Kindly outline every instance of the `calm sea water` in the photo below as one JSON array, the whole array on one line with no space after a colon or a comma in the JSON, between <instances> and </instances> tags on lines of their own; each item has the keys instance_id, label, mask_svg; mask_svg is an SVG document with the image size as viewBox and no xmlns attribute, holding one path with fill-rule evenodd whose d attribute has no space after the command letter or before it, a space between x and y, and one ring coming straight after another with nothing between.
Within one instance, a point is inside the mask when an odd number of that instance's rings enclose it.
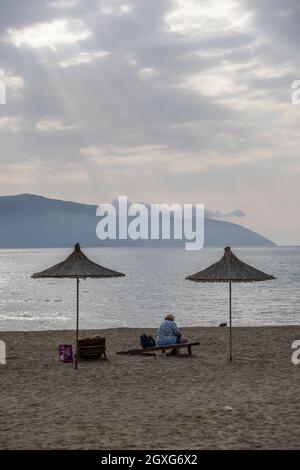
<instances>
[{"instance_id":1,"label":"calm sea water","mask_svg":"<svg viewBox=\"0 0 300 470\"><path fill-rule=\"evenodd\" d=\"M81 281L81 311L80 324L81 328L137 327L157 327L165 314L171 312L175 314L178 324L182 326L212 326L228 320L228 284L199 284L184 280L186 276L206 267L220 258L223 253L222 249L210 248L195 252L188 252L181 248L99 248L85 250L88 255L97 262L105 266L126 273L126 278ZM74 329L75 323L76 280L35 280L30 277L33 272L39 271L61 260L69 254L69 250L62 249L48 250L0 250L0 330ZM242 248L234 250L241 259L277 277L275 281L233 285L233 320L235 325L269 325L300 324L300 247L290 248Z\"/></svg>"}]
</instances>

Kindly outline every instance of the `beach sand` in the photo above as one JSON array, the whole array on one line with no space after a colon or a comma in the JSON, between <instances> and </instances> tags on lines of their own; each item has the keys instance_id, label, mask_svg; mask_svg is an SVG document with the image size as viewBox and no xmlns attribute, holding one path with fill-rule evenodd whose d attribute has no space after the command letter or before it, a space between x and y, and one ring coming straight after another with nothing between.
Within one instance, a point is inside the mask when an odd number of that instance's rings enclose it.
<instances>
[{"instance_id":1,"label":"beach sand","mask_svg":"<svg viewBox=\"0 0 300 470\"><path fill-rule=\"evenodd\" d=\"M0 449L296 449L300 449L300 366L291 364L292 341L300 338L300 326L280 327L234 328L234 361L228 362L228 328L185 328L184 332L189 339L201 341L201 346L195 347L193 357L164 357L160 352L156 357L125 356L115 354L116 351L138 346L140 333L156 334L154 330L116 329L80 332L80 337L97 333L106 336L108 360L81 361L76 372L72 365L58 362L58 343L74 343L74 331L20 332L0 332L0 339L5 341L7 346L7 366L0 366L1 401L0 406ZM227 406L232 407L232 411L224 411Z\"/></svg>"}]
</instances>

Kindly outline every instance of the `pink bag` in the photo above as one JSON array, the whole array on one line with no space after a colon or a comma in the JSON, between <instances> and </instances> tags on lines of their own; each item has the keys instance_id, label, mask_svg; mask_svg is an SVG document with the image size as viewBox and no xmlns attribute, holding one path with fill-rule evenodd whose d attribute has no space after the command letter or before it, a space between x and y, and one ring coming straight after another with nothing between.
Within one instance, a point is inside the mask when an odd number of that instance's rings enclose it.
<instances>
[{"instance_id":1,"label":"pink bag","mask_svg":"<svg viewBox=\"0 0 300 470\"><path fill-rule=\"evenodd\" d=\"M69 363L73 362L73 355L72 344L60 344L59 347L59 357L60 361L67 363Z\"/></svg>"}]
</instances>

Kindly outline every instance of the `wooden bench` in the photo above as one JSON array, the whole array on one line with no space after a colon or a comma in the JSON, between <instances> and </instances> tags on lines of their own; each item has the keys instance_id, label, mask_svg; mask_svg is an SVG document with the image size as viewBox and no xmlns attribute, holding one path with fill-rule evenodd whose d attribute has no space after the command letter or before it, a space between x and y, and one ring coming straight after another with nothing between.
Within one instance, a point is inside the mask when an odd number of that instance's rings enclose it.
<instances>
[{"instance_id":1,"label":"wooden bench","mask_svg":"<svg viewBox=\"0 0 300 470\"><path fill-rule=\"evenodd\" d=\"M80 339L78 342L78 355L79 359L101 358L102 354L103 354L105 360L107 359L106 352L106 345L105 338L100 337L98 338L88 338Z\"/></svg>"},{"instance_id":2,"label":"wooden bench","mask_svg":"<svg viewBox=\"0 0 300 470\"><path fill-rule=\"evenodd\" d=\"M138 355L156 355L155 353L158 351L162 351L164 354L166 350L174 350L176 351L176 355L179 355L180 349L185 348L189 349L188 350L188 355L192 355L192 347L200 345L200 342L196 342L192 343L177 343L172 345L156 346L149 348L143 348L135 349L124 351L117 352L117 354Z\"/></svg>"}]
</instances>

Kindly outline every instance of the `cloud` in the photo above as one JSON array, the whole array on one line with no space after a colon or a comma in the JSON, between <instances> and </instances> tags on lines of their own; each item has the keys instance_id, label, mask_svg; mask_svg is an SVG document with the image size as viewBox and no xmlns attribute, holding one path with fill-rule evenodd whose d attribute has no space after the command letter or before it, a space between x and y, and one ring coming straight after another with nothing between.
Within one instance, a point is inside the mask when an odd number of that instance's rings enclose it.
<instances>
[{"instance_id":1,"label":"cloud","mask_svg":"<svg viewBox=\"0 0 300 470\"><path fill-rule=\"evenodd\" d=\"M7 104L0 107L1 156L0 163L6 170L1 180L3 191L35 192L89 202L109 201L123 193L133 200L203 203L208 207L217 207L221 216L235 217L227 208L237 206L247 214L247 225L278 241L298 240L300 224L294 217L299 197L298 183L294 169L299 167L300 126L300 106L291 105L291 82L300 78L300 62L296 46L299 42L299 2L272 0L228 0L224 2L213 0L127 0L68 0L44 2L37 0L22 2L6 2L0 16L0 77L7 85ZM11 165L19 176L18 165L27 177L12 179L6 165ZM34 171L30 162L39 162L43 170ZM281 220L290 220L285 225L288 236L284 235ZM276 199L280 187L280 202Z\"/></svg>"},{"instance_id":2,"label":"cloud","mask_svg":"<svg viewBox=\"0 0 300 470\"><path fill-rule=\"evenodd\" d=\"M39 131L44 132L61 131L70 130L74 128L75 127L71 125L67 125L60 120L58 119L45 119L38 121L36 124L36 129Z\"/></svg>"},{"instance_id":3,"label":"cloud","mask_svg":"<svg viewBox=\"0 0 300 470\"><path fill-rule=\"evenodd\" d=\"M141 68L138 73L139 77L143 79L147 79L155 76L156 74L156 70L151 67L143 67L145 68Z\"/></svg>"},{"instance_id":4,"label":"cloud","mask_svg":"<svg viewBox=\"0 0 300 470\"><path fill-rule=\"evenodd\" d=\"M40 48L47 47L54 50L59 46L64 46L76 43L88 39L92 33L85 27L83 20L73 19L59 19L46 23L38 23L23 29L14 29L8 28L4 40L5 40L13 44L18 48L24 46L35 48Z\"/></svg>"},{"instance_id":5,"label":"cloud","mask_svg":"<svg viewBox=\"0 0 300 470\"><path fill-rule=\"evenodd\" d=\"M49 2L49 8L59 9L64 10L72 8L79 4L79 0L53 0Z\"/></svg>"},{"instance_id":6,"label":"cloud","mask_svg":"<svg viewBox=\"0 0 300 470\"><path fill-rule=\"evenodd\" d=\"M0 131L3 130L9 131L15 133L20 130L21 121L20 117L2 116L0 116Z\"/></svg>"},{"instance_id":7,"label":"cloud","mask_svg":"<svg viewBox=\"0 0 300 470\"><path fill-rule=\"evenodd\" d=\"M71 187L75 184L80 188L88 182L88 172L78 164L68 163L54 174L51 170L51 166L46 164L42 159L33 159L31 160L22 160L17 163L8 163L0 166L0 181L2 188L11 193L10 187L12 187L6 183L9 181L14 184L15 192L22 192L24 187L28 188L35 186L36 193L43 192L43 188L46 183L49 183L53 185L58 184L64 185L67 187ZM38 185L36 185L37 179L38 177Z\"/></svg>"},{"instance_id":8,"label":"cloud","mask_svg":"<svg viewBox=\"0 0 300 470\"><path fill-rule=\"evenodd\" d=\"M18 93L23 89L24 85L24 81L22 77L20 76L14 75L11 71L7 71L0 67L0 80L2 80L7 88L8 88L10 92L14 93Z\"/></svg>"},{"instance_id":9,"label":"cloud","mask_svg":"<svg viewBox=\"0 0 300 470\"><path fill-rule=\"evenodd\" d=\"M69 57L58 63L58 65L64 68L72 67L80 65L87 64L106 57L109 55L109 51L91 51L89 52L80 52L78 55Z\"/></svg>"},{"instance_id":10,"label":"cloud","mask_svg":"<svg viewBox=\"0 0 300 470\"><path fill-rule=\"evenodd\" d=\"M162 160L162 156L165 149L164 146L150 146L130 147L121 147L111 146L104 148L93 146L80 149L81 154L85 156L93 163L100 166L115 166L113 165L131 166L144 164L148 162L158 161Z\"/></svg>"},{"instance_id":11,"label":"cloud","mask_svg":"<svg viewBox=\"0 0 300 470\"><path fill-rule=\"evenodd\" d=\"M173 7L168 13L165 19L167 32L188 35L199 37L215 36L224 33L245 31L249 26L251 16L249 12L244 10L239 2L235 0L226 0L224 3L217 0L203 0L200 2L196 0L176 0Z\"/></svg>"},{"instance_id":12,"label":"cloud","mask_svg":"<svg viewBox=\"0 0 300 470\"><path fill-rule=\"evenodd\" d=\"M205 210L205 215L210 218L217 218L217 219L221 218L225 218L238 217L238 218L242 217L246 217L246 213L238 209L235 210L227 212L223 212L218 210L213 211L209 210Z\"/></svg>"},{"instance_id":13,"label":"cloud","mask_svg":"<svg viewBox=\"0 0 300 470\"><path fill-rule=\"evenodd\" d=\"M106 15L118 16L123 15L130 14L132 10L132 5L130 4L121 4L118 2L112 1L110 2L104 3L102 7L101 8L101 13L105 14Z\"/></svg>"},{"instance_id":14,"label":"cloud","mask_svg":"<svg viewBox=\"0 0 300 470\"><path fill-rule=\"evenodd\" d=\"M3 187L7 187L8 191L9 191L7 183L9 180L11 184L14 184L16 192L23 186L21 185L29 184L35 180L39 173L41 168L41 163L37 160L29 161L27 160L16 163L9 163L0 165L0 182Z\"/></svg>"}]
</instances>

